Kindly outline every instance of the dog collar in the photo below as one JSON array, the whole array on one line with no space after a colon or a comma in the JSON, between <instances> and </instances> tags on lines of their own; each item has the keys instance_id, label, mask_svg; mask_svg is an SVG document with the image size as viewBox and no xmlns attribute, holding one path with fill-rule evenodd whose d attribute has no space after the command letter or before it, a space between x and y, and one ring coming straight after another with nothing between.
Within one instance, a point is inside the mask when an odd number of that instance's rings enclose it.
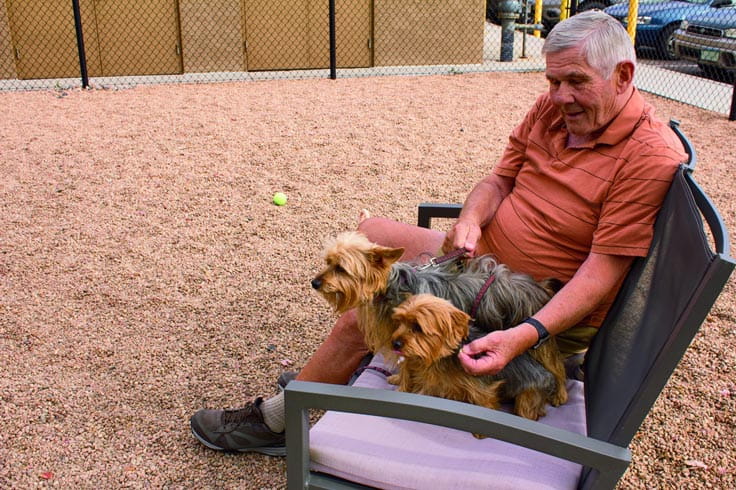
<instances>
[{"instance_id":1,"label":"dog collar","mask_svg":"<svg viewBox=\"0 0 736 490\"><path fill-rule=\"evenodd\" d=\"M470 317L474 319L476 318L477 311L481 303L484 296L491 285L495 280L495 275L491 274L482 287L476 296L470 312Z\"/></svg>"},{"instance_id":2,"label":"dog collar","mask_svg":"<svg viewBox=\"0 0 736 490\"><path fill-rule=\"evenodd\" d=\"M386 377L390 377L393 373L385 369L378 366L368 365L357 369L354 374L354 376L358 376L367 370L372 370L377 372L381 374Z\"/></svg>"},{"instance_id":3,"label":"dog collar","mask_svg":"<svg viewBox=\"0 0 736 490\"><path fill-rule=\"evenodd\" d=\"M538 334L538 340L536 344L531 349L537 349L549 339L550 337L549 333L545 326L538 320L532 317L528 317L520 323L526 323L532 325L536 330Z\"/></svg>"}]
</instances>

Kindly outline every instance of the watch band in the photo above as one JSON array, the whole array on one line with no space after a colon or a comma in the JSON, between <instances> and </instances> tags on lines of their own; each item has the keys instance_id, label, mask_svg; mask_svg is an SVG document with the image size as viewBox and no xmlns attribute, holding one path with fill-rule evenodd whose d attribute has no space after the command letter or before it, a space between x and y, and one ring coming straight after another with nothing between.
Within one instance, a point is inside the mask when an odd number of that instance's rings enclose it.
<instances>
[{"instance_id":1,"label":"watch band","mask_svg":"<svg viewBox=\"0 0 736 490\"><path fill-rule=\"evenodd\" d=\"M541 322L536 319L532 317L528 317L521 322L526 323L531 325L537 330L538 336L538 340L536 344L531 349L536 349L540 347L543 343L547 341L550 337L549 333L546 328Z\"/></svg>"}]
</instances>

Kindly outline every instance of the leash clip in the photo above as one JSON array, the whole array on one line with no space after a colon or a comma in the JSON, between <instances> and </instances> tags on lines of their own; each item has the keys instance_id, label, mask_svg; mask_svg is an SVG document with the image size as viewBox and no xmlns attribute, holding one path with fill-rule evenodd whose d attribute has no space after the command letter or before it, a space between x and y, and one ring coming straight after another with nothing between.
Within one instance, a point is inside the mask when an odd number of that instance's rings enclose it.
<instances>
[{"instance_id":1,"label":"leash clip","mask_svg":"<svg viewBox=\"0 0 736 490\"><path fill-rule=\"evenodd\" d=\"M418 267L417 270L422 271L438 265L438 263L436 257L431 257L429 261L425 264L421 266Z\"/></svg>"},{"instance_id":2,"label":"leash clip","mask_svg":"<svg viewBox=\"0 0 736 490\"><path fill-rule=\"evenodd\" d=\"M417 270L422 271L431 267L435 267L440 264L454 260L455 260L467 254L467 249L463 247L464 248L457 249L447 254L440 257L431 257L428 263L418 267Z\"/></svg>"}]
</instances>

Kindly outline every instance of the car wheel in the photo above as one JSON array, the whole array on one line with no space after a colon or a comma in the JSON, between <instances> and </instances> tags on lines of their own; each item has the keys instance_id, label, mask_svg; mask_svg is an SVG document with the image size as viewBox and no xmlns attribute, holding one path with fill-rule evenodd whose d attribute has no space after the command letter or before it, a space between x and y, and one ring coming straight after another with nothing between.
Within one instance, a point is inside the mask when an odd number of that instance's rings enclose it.
<instances>
[{"instance_id":1,"label":"car wheel","mask_svg":"<svg viewBox=\"0 0 736 490\"><path fill-rule=\"evenodd\" d=\"M489 1L488 0L486 7L486 19L490 21L495 24L500 24L500 22L493 4Z\"/></svg>"},{"instance_id":2,"label":"car wheel","mask_svg":"<svg viewBox=\"0 0 736 490\"><path fill-rule=\"evenodd\" d=\"M674 60L678 59L677 55L674 48L674 34L677 28L677 24L673 24L664 27L659 37L656 48L659 58L666 60Z\"/></svg>"},{"instance_id":3,"label":"car wheel","mask_svg":"<svg viewBox=\"0 0 736 490\"><path fill-rule=\"evenodd\" d=\"M705 75L709 78L718 81L725 82L729 82L733 81L736 77L736 71L733 72L710 65L705 65L699 63L698 66Z\"/></svg>"},{"instance_id":4,"label":"car wheel","mask_svg":"<svg viewBox=\"0 0 736 490\"><path fill-rule=\"evenodd\" d=\"M604 2L600 1L589 1L584 3L578 7L578 12L596 9L601 10L605 9L608 5Z\"/></svg>"}]
</instances>

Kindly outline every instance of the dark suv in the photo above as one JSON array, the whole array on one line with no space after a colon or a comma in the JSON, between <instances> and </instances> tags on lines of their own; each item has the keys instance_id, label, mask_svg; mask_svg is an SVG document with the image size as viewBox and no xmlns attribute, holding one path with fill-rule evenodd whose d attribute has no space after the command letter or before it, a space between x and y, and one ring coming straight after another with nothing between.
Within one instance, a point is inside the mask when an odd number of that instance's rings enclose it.
<instances>
[{"instance_id":1,"label":"dark suv","mask_svg":"<svg viewBox=\"0 0 736 490\"><path fill-rule=\"evenodd\" d=\"M719 80L728 80L736 74L736 9L734 0L723 0L725 8L712 8L707 11L692 15L686 17L674 35L674 50L681 59L693 61L708 75Z\"/></svg>"}]
</instances>

